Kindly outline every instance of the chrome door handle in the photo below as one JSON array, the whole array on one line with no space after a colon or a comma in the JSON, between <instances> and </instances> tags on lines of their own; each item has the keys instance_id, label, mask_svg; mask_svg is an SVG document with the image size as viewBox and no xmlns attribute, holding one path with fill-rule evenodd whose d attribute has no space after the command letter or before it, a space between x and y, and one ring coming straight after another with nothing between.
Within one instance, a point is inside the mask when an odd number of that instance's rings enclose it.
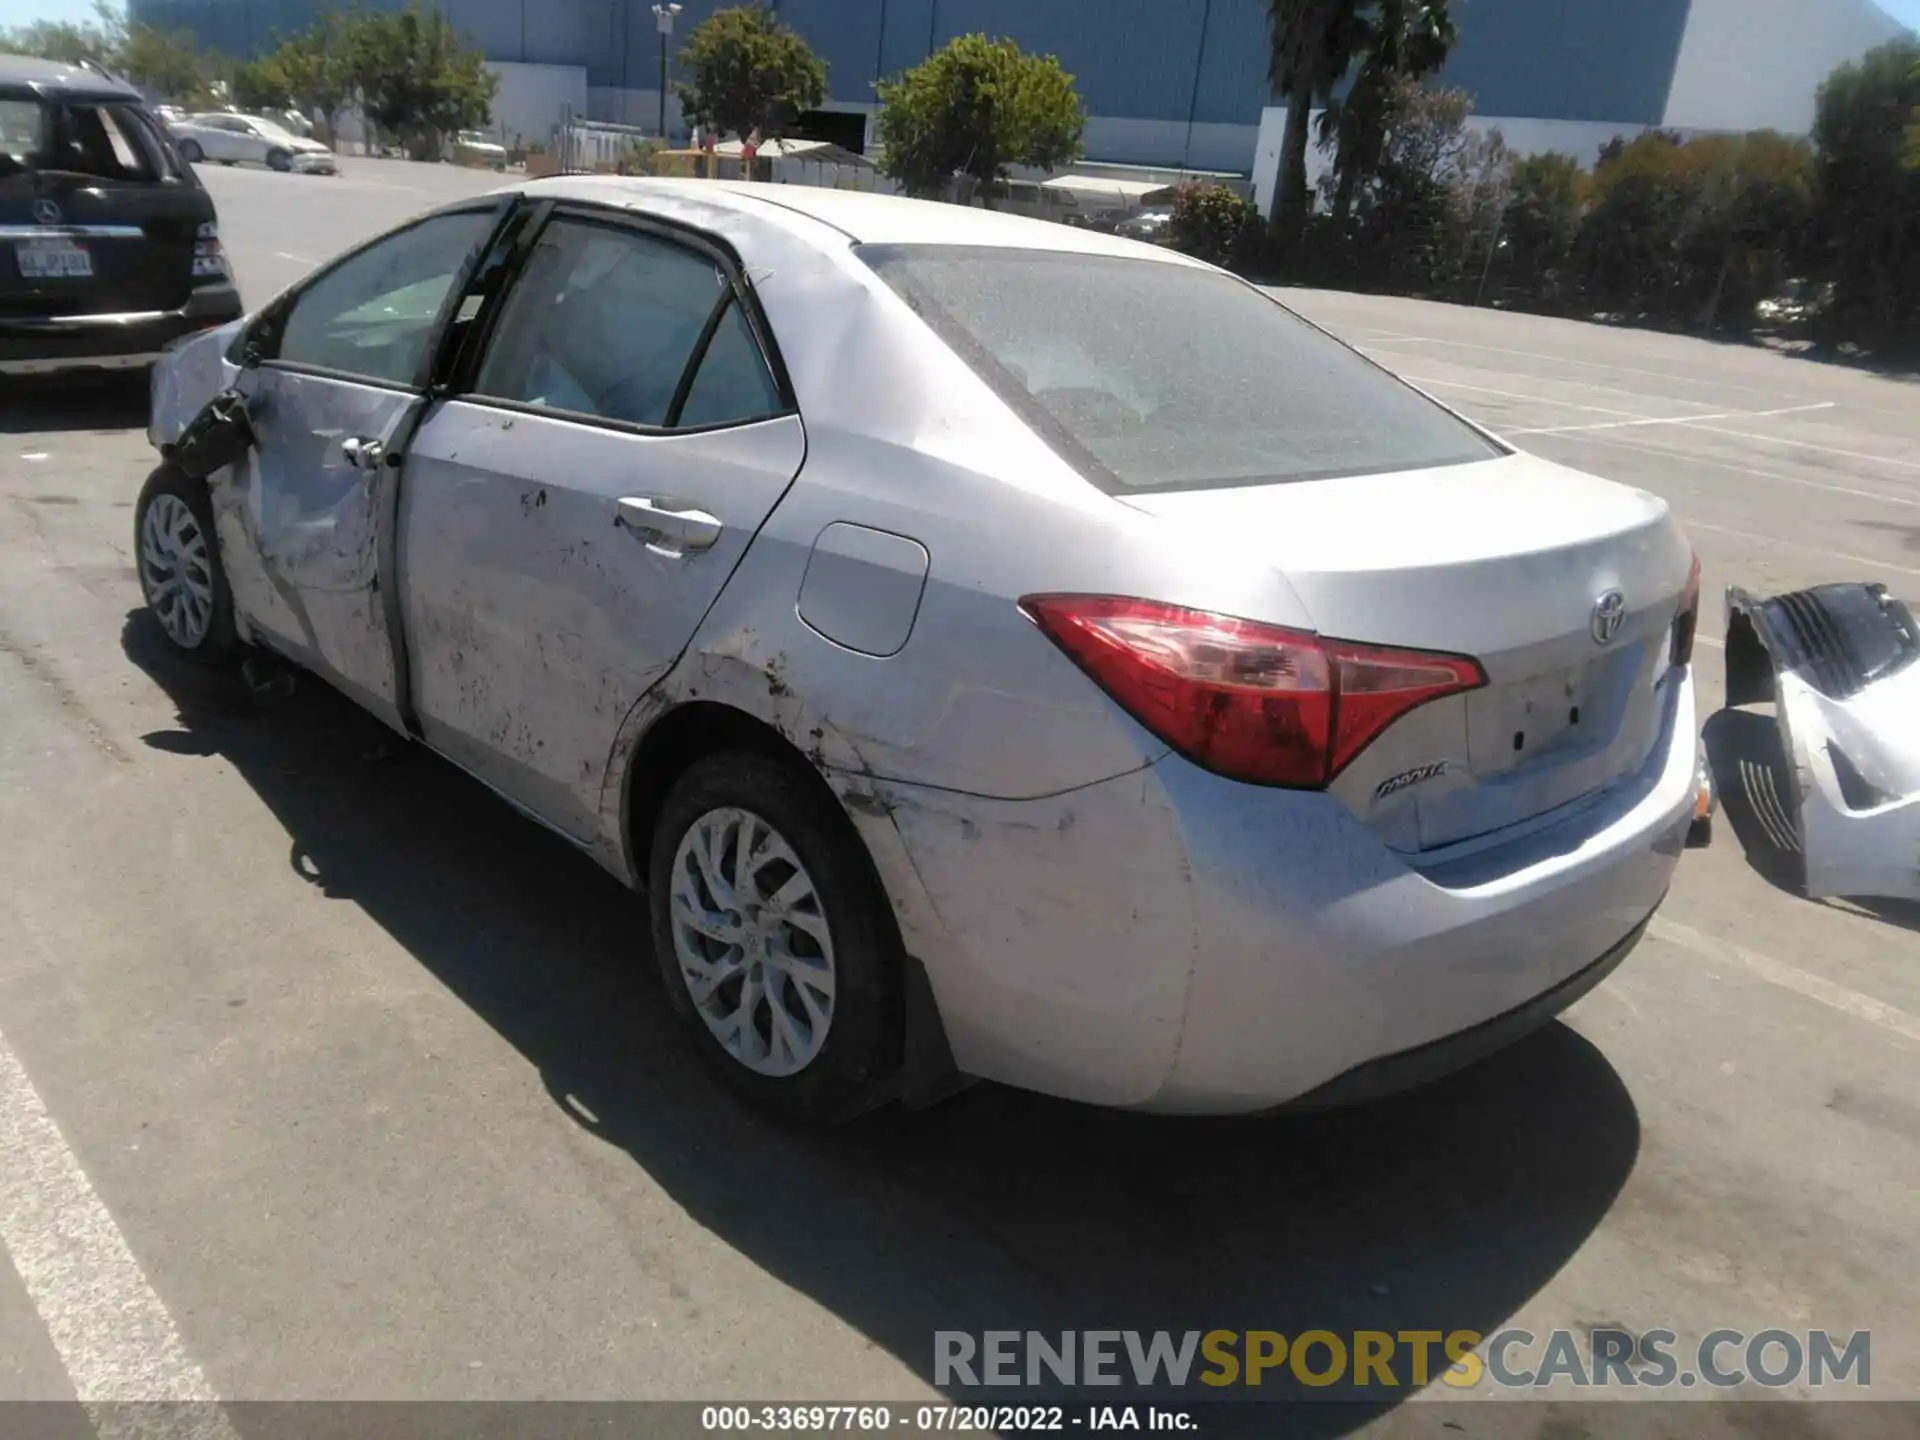
<instances>
[{"instance_id":1,"label":"chrome door handle","mask_svg":"<svg viewBox=\"0 0 1920 1440\"><path fill-rule=\"evenodd\" d=\"M342 442L341 449L342 455L349 466L362 469L377 468L384 452L384 447L379 439L363 437L352 437Z\"/></svg>"},{"instance_id":2,"label":"chrome door handle","mask_svg":"<svg viewBox=\"0 0 1920 1440\"><path fill-rule=\"evenodd\" d=\"M696 509L682 509L653 497L628 497L617 500L618 521L644 539L651 536L663 538L683 551L702 551L711 547L720 539L724 526L716 517Z\"/></svg>"}]
</instances>

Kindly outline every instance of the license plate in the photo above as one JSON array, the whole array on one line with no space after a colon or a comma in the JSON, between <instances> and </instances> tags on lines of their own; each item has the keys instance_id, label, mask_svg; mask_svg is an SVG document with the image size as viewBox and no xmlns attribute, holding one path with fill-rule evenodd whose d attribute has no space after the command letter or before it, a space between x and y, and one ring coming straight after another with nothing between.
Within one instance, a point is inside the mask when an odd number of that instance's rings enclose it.
<instances>
[{"instance_id":1,"label":"license plate","mask_svg":"<svg viewBox=\"0 0 1920 1440\"><path fill-rule=\"evenodd\" d=\"M33 280L90 278L93 274L91 254L82 245L66 240L37 240L18 243L15 248L20 272L24 279Z\"/></svg>"}]
</instances>

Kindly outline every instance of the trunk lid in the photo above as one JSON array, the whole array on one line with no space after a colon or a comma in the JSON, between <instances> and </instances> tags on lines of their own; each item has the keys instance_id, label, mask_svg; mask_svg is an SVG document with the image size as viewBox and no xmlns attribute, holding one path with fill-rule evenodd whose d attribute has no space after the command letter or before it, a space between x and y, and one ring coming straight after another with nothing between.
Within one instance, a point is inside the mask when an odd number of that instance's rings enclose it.
<instances>
[{"instance_id":1,"label":"trunk lid","mask_svg":"<svg viewBox=\"0 0 1920 1440\"><path fill-rule=\"evenodd\" d=\"M1690 569L1691 553L1662 499L1528 456L1510 455L1493 461L1387 474L1249 487L1127 495L1125 503L1188 528L1197 526L1283 572L1322 635L1366 643L1469 655L1482 663L1486 687L1426 704L1397 720L1338 776L1331 790L1397 850L1429 850L1491 834L1606 789L1643 766L1659 736L1672 627Z\"/></svg>"},{"instance_id":2,"label":"trunk lid","mask_svg":"<svg viewBox=\"0 0 1920 1440\"><path fill-rule=\"evenodd\" d=\"M192 285L198 227L215 219L211 197L179 169L132 103L75 101L56 104L44 102L46 145L24 163L0 160L0 318L27 319L172 310L185 303ZM16 109L25 102L18 94L0 95L0 103Z\"/></svg>"}]
</instances>

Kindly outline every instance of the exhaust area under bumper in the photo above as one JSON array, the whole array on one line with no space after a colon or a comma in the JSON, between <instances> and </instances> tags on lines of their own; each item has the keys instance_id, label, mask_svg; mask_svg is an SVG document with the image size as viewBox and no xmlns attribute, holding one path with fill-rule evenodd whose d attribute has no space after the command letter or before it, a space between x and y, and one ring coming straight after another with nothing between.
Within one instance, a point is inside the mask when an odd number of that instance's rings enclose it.
<instances>
[{"instance_id":1,"label":"exhaust area under bumper","mask_svg":"<svg viewBox=\"0 0 1920 1440\"><path fill-rule=\"evenodd\" d=\"M1920 627L1909 607L1873 583L1829 584L1765 599L1735 587L1727 590L1726 703L1730 707L1771 700L1775 705L1791 792L1790 816L1804 861L1804 891L1808 897L1866 897L1920 900Z\"/></svg>"}]
</instances>

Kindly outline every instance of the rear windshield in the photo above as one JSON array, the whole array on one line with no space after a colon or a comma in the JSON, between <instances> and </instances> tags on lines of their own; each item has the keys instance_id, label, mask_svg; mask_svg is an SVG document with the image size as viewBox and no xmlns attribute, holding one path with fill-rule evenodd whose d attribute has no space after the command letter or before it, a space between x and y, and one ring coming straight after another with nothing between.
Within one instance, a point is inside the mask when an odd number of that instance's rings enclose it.
<instances>
[{"instance_id":1,"label":"rear windshield","mask_svg":"<svg viewBox=\"0 0 1920 1440\"><path fill-rule=\"evenodd\" d=\"M106 180L140 182L173 176L173 167L135 104L106 101L80 101L47 103L32 95L0 94L0 173L28 169L57 171Z\"/></svg>"},{"instance_id":2,"label":"rear windshield","mask_svg":"<svg viewBox=\"0 0 1920 1440\"><path fill-rule=\"evenodd\" d=\"M1163 262L1006 247L860 246L858 254L985 379L1094 482L1116 491L1153 491L1262 485L1484 461L1506 453L1457 418L1252 287L1218 272Z\"/></svg>"}]
</instances>

